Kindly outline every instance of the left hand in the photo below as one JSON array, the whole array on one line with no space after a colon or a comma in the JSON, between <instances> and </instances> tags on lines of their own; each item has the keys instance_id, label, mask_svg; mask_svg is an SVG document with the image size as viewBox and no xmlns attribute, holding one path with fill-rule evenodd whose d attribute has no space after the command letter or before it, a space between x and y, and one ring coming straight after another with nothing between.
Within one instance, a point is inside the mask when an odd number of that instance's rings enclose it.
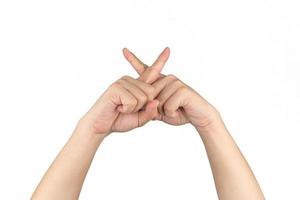
<instances>
[{"instance_id":1,"label":"left hand","mask_svg":"<svg viewBox=\"0 0 300 200\"><path fill-rule=\"evenodd\" d=\"M181 81L174 75L170 75L166 76L159 73L165 64L169 56L170 52L169 48L166 48L160 55L157 59L152 66L148 67L144 64L132 53L128 49L124 49L124 55L126 59L130 62L133 67L138 73L141 77L139 79L151 84L155 89L154 96L159 102L158 108L159 112L155 118L165 122L169 124L176 125L182 125L189 122L190 123L200 130L207 127L219 119L219 115L217 110L194 90L190 87ZM157 81L151 83L151 81L157 79Z\"/></svg>"}]
</instances>

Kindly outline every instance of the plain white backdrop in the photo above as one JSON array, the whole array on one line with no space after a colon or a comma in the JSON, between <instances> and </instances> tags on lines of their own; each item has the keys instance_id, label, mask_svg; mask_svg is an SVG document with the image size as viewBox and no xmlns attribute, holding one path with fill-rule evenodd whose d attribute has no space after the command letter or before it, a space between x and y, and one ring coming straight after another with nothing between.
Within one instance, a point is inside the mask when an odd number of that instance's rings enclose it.
<instances>
[{"instance_id":1,"label":"plain white backdrop","mask_svg":"<svg viewBox=\"0 0 300 200\"><path fill-rule=\"evenodd\" d=\"M28 199L48 167L71 134L78 120L89 108L109 85L123 75L138 76L126 61L121 53L122 47L128 47L149 65L166 45L171 48L171 57L163 72L176 75L192 87L219 109L227 126L252 168L264 192L267 199L299 199L300 161L300 11L299 0L215 0L207 1L143 0L79 1L64 0L42 1L0 0L0 199L13 200ZM211 172L203 145L196 131L189 125L174 127L158 122L152 122L141 128L123 134L115 133L108 137L101 145L86 179L81 195L81 199L103 199L107 200L126 199L130 200L151 199L217 199Z\"/></svg>"}]
</instances>

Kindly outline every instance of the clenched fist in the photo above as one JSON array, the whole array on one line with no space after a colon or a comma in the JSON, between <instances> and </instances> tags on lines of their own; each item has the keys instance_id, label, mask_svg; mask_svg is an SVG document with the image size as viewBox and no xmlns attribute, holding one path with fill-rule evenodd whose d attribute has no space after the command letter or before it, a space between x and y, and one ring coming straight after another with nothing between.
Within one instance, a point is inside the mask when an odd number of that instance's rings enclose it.
<instances>
[{"instance_id":1,"label":"clenched fist","mask_svg":"<svg viewBox=\"0 0 300 200\"><path fill-rule=\"evenodd\" d=\"M139 80L137 80L129 76L124 76L109 87L96 102L92 107L82 119L81 121L83 121L85 126L94 133L108 134L112 132L121 132L128 131L135 128L139 127L143 125L150 120L157 116L157 111L158 101L154 100L154 87Z\"/></svg>"},{"instance_id":2,"label":"clenched fist","mask_svg":"<svg viewBox=\"0 0 300 200\"><path fill-rule=\"evenodd\" d=\"M183 82L173 75L168 75L155 82L153 85L155 89L155 94L156 98L159 102L158 108L159 112L156 118L170 124L175 125L181 125L189 122L197 128L206 127L215 119L217 113L213 106L211 105L194 90Z\"/></svg>"},{"instance_id":3,"label":"clenched fist","mask_svg":"<svg viewBox=\"0 0 300 200\"><path fill-rule=\"evenodd\" d=\"M124 48L124 55L141 77L137 79L125 76L113 83L100 97L88 112L83 116L72 135L66 144L48 170L34 193L31 199L78 199L83 182L95 154L100 144L107 135L112 132L120 132L127 131L142 126L149 121L153 119L157 119L173 125L181 125L189 122L195 126L201 137L204 144L214 177L216 187L219 199L264 199L263 194L248 164L239 149L222 122L217 110L211 105L194 90L173 75L166 76L160 73L166 62L169 56L169 50L167 47L160 55L153 65L149 67L144 64L128 50Z\"/></svg>"},{"instance_id":4,"label":"clenched fist","mask_svg":"<svg viewBox=\"0 0 300 200\"><path fill-rule=\"evenodd\" d=\"M126 48L123 52L125 57L131 64L140 76L137 80L129 76L125 76L120 79L111 85L96 102L88 112L82 119L84 125L94 133L101 133L106 135L112 132L124 132L142 126L149 121L154 119L163 121L169 124L176 125L181 125L186 123L190 123L200 130L206 128L214 122L220 120L217 110L202 97L197 92L173 75L166 76L160 73L168 59L170 52L167 47L159 56L150 68L144 64L132 53Z\"/></svg>"}]
</instances>

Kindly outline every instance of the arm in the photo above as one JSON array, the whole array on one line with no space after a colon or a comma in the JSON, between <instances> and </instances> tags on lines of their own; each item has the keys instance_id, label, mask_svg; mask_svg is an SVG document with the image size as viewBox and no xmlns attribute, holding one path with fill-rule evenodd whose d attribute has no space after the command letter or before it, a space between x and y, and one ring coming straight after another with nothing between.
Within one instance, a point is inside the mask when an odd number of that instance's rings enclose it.
<instances>
[{"instance_id":1,"label":"arm","mask_svg":"<svg viewBox=\"0 0 300 200\"><path fill-rule=\"evenodd\" d=\"M102 95L84 117L80 121L71 137L47 171L40 183L33 194L31 199L56 200L67 200L78 199L84 180L96 152L99 146L105 137L112 132L125 132L143 125L156 116L157 112L157 101L152 99L154 90L152 86L127 76L125 76L110 86L106 92ZM141 110L142 107L146 108Z\"/></svg>"},{"instance_id":2,"label":"arm","mask_svg":"<svg viewBox=\"0 0 300 200\"><path fill-rule=\"evenodd\" d=\"M57 157L47 171L42 180L36 189L31 199L74 199L78 199L82 186L84 180L88 170L90 166L94 156L100 144L104 138L104 134L95 134L82 127L80 121L74 132Z\"/></svg>"},{"instance_id":3,"label":"arm","mask_svg":"<svg viewBox=\"0 0 300 200\"><path fill-rule=\"evenodd\" d=\"M217 115L215 122L212 123L205 127L200 127L196 128L198 131L204 144L210 164L214 178L215 184L219 199L238 200L240 199L249 200L255 199L260 200L264 199L263 194L256 179L245 158L244 158L237 145L227 130L220 117Z\"/></svg>"},{"instance_id":4,"label":"arm","mask_svg":"<svg viewBox=\"0 0 300 200\"><path fill-rule=\"evenodd\" d=\"M161 74L156 74L159 79L152 84L155 89L154 95L159 102L158 109L159 113L155 118L173 125L182 125L186 123L191 123L198 131L205 146L206 150L213 174L216 188L219 198L223 200L242 200L264 199L263 194L247 162L239 150L236 144L225 127L217 110L195 91L190 87L181 81L174 75L165 76ZM140 80L147 82L151 77L149 75L160 63L164 64L170 53L168 48L166 48L151 67L146 68L144 64L132 53L128 49L124 49L124 56L130 63L140 76Z\"/></svg>"},{"instance_id":5,"label":"arm","mask_svg":"<svg viewBox=\"0 0 300 200\"><path fill-rule=\"evenodd\" d=\"M158 109L160 113L159 119L161 119L167 123L175 125L180 125L189 122L197 129L205 146L206 150L213 174L216 187L219 199L226 200L242 200L264 199L263 194L247 162L239 150L236 144L225 127L217 110L196 92L173 75L170 75L152 84L161 91L157 98L161 104L158 105Z\"/></svg>"}]
</instances>

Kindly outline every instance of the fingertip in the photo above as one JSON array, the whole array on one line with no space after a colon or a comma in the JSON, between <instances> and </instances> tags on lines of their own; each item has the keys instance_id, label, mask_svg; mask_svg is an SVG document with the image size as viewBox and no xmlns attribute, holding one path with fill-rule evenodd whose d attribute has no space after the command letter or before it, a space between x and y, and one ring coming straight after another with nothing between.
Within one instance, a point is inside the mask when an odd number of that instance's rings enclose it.
<instances>
[{"instance_id":1,"label":"fingertip","mask_svg":"<svg viewBox=\"0 0 300 200\"><path fill-rule=\"evenodd\" d=\"M156 69L160 72L169 58L170 54L170 48L168 47L166 47L160 54L157 59L153 64L153 66L158 65L154 68L158 68Z\"/></svg>"},{"instance_id":2,"label":"fingertip","mask_svg":"<svg viewBox=\"0 0 300 200\"><path fill-rule=\"evenodd\" d=\"M170 53L170 48L168 47L166 47L163 52L166 57L169 57Z\"/></svg>"},{"instance_id":3,"label":"fingertip","mask_svg":"<svg viewBox=\"0 0 300 200\"><path fill-rule=\"evenodd\" d=\"M122 50L123 54L127 54L126 53L128 50L125 46Z\"/></svg>"},{"instance_id":4,"label":"fingertip","mask_svg":"<svg viewBox=\"0 0 300 200\"><path fill-rule=\"evenodd\" d=\"M123 51L123 54L126 59L129 60L131 59L131 53L128 48L124 47L122 51Z\"/></svg>"},{"instance_id":5,"label":"fingertip","mask_svg":"<svg viewBox=\"0 0 300 200\"><path fill-rule=\"evenodd\" d=\"M126 57L128 49L127 49L125 46L122 50L123 55Z\"/></svg>"},{"instance_id":6,"label":"fingertip","mask_svg":"<svg viewBox=\"0 0 300 200\"><path fill-rule=\"evenodd\" d=\"M166 46L168 47L165 47L165 51L170 53L170 47Z\"/></svg>"}]
</instances>

